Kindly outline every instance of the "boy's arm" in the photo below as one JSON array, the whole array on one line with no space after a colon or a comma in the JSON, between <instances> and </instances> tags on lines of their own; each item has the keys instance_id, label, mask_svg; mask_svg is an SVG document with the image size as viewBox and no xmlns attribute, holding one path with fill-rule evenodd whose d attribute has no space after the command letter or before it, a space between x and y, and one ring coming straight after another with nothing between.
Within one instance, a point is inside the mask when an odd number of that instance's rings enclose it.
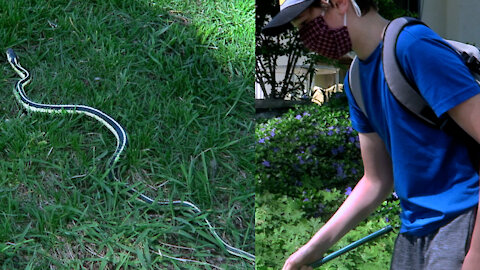
<instances>
[{"instance_id":1,"label":"boy's arm","mask_svg":"<svg viewBox=\"0 0 480 270\"><path fill-rule=\"evenodd\" d=\"M480 144L480 94L477 95L458 105L448 112L451 117L471 136ZM462 270L476 270L480 264L480 207L477 208L477 216L472 236L471 244L463 265Z\"/></svg>"},{"instance_id":2,"label":"boy's arm","mask_svg":"<svg viewBox=\"0 0 480 270\"><path fill-rule=\"evenodd\" d=\"M288 258L283 268L284 270L291 269L312 269L305 266L321 258L325 252L343 236L365 218L379 206L392 191L393 185L392 165L390 157L381 138L375 133L359 134L361 150L365 174L342 205L335 214L312 238L309 242Z\"/></svg>"}]
</instances>

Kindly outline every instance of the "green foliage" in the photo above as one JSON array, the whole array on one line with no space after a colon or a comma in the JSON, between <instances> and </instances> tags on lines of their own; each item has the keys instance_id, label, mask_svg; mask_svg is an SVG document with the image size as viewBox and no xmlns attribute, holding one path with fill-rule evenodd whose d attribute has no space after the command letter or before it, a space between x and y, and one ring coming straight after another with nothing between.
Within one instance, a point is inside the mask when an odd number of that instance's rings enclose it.
<instances>
[{"instance_id":1,"label":"green foliage","mask_svg":"<svg viewBox=\"0 0 480 270\"><path fill-rule=\"evenodd\" d=\"M323 225L319 219L311 218L306 218L306 215L302 208L302 202L297 199L292 199L286 196L280 196L266 193L256 197L255 204L255 244L257 257L256 258L256 269L279 269L287 257L291 253L300 247Z\"/></svg>"},{"instance_id":2,"label":"green foliage","mask_svg":"<svg viewBox=\"0 0 480 270\"><path fill-rule=\"evenodd\" d=\"M399 17L406 16L415 17L418 15L416 14L411 12L411 11L401 8L395 0L377 0L378 11L380 15L389 20L392 20Z\"/></svg>"},{"instance_id":3,"label":"green foliage","mask_svg":"<svg viewBox=\"0 0 480 270\"><path fill-rule=\"evenodd\" d=\"M363 173L360 158L358 135L350 126L349 116L346 107L346 98L344 94L339 94L324 106L319 106L315 104L298 108L290 111L280 118L271 119L265 123L256 126L256 162L257 166L256 177L256 184L257 192L269 191L273 193L293 195L310 188L319 189L345 186L346 184L356 182Z\"/></svg>"}]
</instances>

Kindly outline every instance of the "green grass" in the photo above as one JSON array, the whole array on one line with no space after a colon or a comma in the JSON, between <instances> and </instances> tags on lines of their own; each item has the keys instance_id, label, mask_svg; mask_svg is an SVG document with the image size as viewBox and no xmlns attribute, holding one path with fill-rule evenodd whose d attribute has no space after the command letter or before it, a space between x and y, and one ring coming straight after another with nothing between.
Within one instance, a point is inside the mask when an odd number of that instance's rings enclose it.
<instances>
[{"instance_id":1,"label":"green grass","mask_svg":"<svg viewBox=\"0 0 480 270\"><path fill-rule=\"evenodd\" d=\"M254 253L254 160L253 117L254 1L226 1L130 0L94 1L54 0L50 1L0 0L0 51L13 47L20 58L20 63L31 72L34 81L25 88L31 100L53 104L83 104L97 108L110 115L126 128L130 144L119 163L119 178L157 199L181 199L194 202L205 212L222 237L229 243L250 253ZM105 164L115 148L115 138L108 130L91 118L73 115L49 115L25 112L15 99L12 90L18 77L4 59L0 67L2 100L0 104L0 265L6 269L250 269L254 265L247 260L233 256L223 250L209 233L201 217L169 207L148 206L129 196L121 183L111 181L104 176Z\"/></svg>"}]
</instances>

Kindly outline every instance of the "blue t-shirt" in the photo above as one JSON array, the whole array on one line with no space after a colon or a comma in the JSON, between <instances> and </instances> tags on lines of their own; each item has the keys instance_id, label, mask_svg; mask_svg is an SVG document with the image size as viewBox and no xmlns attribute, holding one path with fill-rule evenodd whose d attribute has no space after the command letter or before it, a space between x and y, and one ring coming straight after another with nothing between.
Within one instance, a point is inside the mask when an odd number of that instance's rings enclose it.
<instances>
[{"instance_id":1,"label":"blue t-shirt","mask_svg":"<svg viewBox=\"0 0 480 270\"><path fill-rule=\"evenodd\" d=\"M364 103L367 111L368 120L363 114L354 101L348 85L348 76L344 83L349 100L352 126L359 132L364 133L377 132L384 142L393 162L394 188L399 198L402 209L401 217L402 225L400 232L421 236L431 233L458 215L478 204L479 178L470 161L466 147L439 130L429 127L403 108L390 93L383 73L382 52L383 42L381 42L374 52L366 59L359 64ZM480 88L458 55L444 43L443 39L422 24L405 27L397 41L397 57L407 77L414 82L423 96L438 116L442 115L455 106L480 93Z\"/></svg>"}]
</instances>

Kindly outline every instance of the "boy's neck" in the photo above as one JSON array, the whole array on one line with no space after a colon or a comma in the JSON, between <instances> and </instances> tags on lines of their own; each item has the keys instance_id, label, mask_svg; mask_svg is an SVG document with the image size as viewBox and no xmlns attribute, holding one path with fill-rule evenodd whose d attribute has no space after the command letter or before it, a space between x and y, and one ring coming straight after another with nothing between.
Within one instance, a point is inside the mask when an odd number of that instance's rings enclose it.
<instances>
[{"instance_id":1,"label":"boy's neck","mask_svg":"<svg viewBox=\"0 0 480 270\"><path fill-rule=\"evenodd\" d=\"M353 49L359 58L359 59L364 60L368 58L373 52L377 47L380 42L383 38L384 29L388 24L389 21L380 16L375 10L370 10L369 12L361 17L357 17L354 13L350 18L353 18L352 23L348 26L352 41Z\"/></svg>"}]
</instances>

